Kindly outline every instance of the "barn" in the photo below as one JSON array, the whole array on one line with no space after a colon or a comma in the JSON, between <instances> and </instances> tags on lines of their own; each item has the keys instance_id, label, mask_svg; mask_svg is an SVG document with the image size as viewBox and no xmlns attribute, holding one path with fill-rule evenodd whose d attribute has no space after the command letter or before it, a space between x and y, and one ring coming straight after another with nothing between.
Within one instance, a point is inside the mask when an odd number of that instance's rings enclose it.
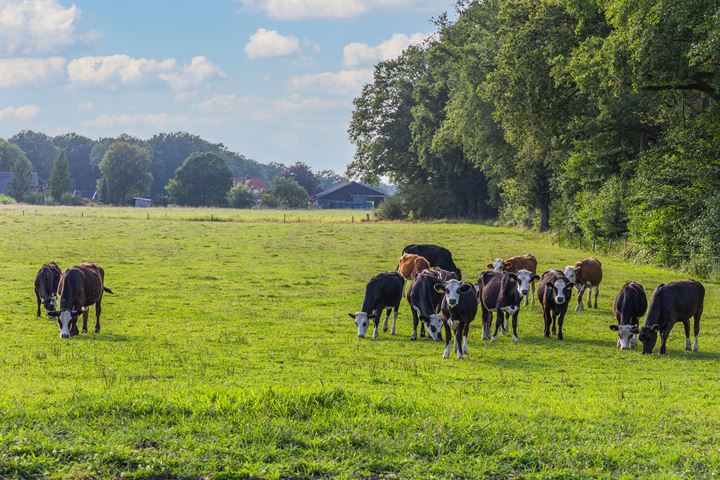
<instances>
[{"instance_id":1,"label":"barn","mask_svg":"<svg viewBox=\"0 0 720 480\"><path fill-rule=\"evenodd\" d=\"M7 186L11 183L13 176L13 172L0 172L0 194L7 195ZM43 191L46 187L46 183L40 178L36 172L32 172L31 177L31 191L35 192L39 192Z\"/></svg>"},{"instance_id":2,"label":"barn","mask_svg":"<svg viewBox=\"0 0 720 480\"><path fill-rule=\"evenodd\" d=\"M338 183L337 184L313 196L312 199L316 208L326 209L339 208L353 208L360 209L377 207L388 196L385 193L354 181Z\"/></svg>"}]
</instances>

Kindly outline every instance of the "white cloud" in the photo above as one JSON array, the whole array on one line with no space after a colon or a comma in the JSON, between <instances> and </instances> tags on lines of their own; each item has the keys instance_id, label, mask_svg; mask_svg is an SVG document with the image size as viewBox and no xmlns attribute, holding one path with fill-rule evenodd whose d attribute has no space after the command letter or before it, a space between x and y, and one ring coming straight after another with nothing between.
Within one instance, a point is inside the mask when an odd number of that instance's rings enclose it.
<instances>
[{"instance_id":1,"label":"white cloud","mask_svg":"<svg viewBox=\"0 0 720 480\"><path fill-rule=\"evenodd\" d=\"M135 83L149 76L154 76L163 72L169 72L175 69L177 60L170 58L160 61L154 59L138 58L118 54L109 56L91 56L74 59L68 64L68 76L72 85L128 84Z\"/></svg>"},{"instance_id":2,"label":"white cloud","mask_svg":"<svg viewBox=\"0 0 720 480\"><path fill-rule=\"evenodd\" d=\"M43 1L33 0L12 0L0 2L0 51L4 54L35 54L56 51L73 43L80 38L75 32L75 23L80 15L80 10L74 5L65 8L56 0L47 0Z\"/></svg>"},{"instance_id":3,"label":"white cloud","mask_svg":"<svg viewBox=\"0 0 720 480\"><path fill-rule=\"evenodd\" d=\"M299 50L300 44L299 40L293 36L285 36L274 30L268 30L260 27L250 38L250 41L244 46L244 50L248 58L253 59L277 57L289 55L295 53Z\"/></svg>"},{"instance_id":4,"label":"white cloud","mask_svg":"<svg viewBox=\"0 0 720 480\"><path fill-rule=\"evenodd\" d=\"M353 70L345 70L337 72L325 72L314 74L308 74L292 77L289 81L290 88L295 91L321 91L325 93L343 96L353 96L359 94L363 85L372 79L372 69L355 69Z\"/></svg>"},{"instance_id":5,"label":"white cloud","mask_svg":"<svg viewBox=\"0 0 720 480\"><path fill-rule=\"evenodd\" d=\"M26 105L18 107L7 107L0 110L0 120L9 121L15 120L24 121L32 119L38 116L41 112L40 106L32 105Z\"/></svg>"},{"instance_id":6,"label":"white cloud","mask_svg":"<svg viewBox=\"0 0 720 480\"><path fill-rule=\"evenodd\" d=\"M246 10L263 12L277 20L295 20L313 18L352 18L367 14L373 11L386 10L400 12L414 11L429 12L439 12L448 7L452 2L448 0L425 0L421 1L413 0L244 0L243 3Z\"/></svg>"},{"instance_id":7,"label":"white cloud","mask_svg":"<svg viewBox=\"0 0 720 480\"><path fill-rule=\"evenodd\" d=\"M399 33L395 33L390 38L375 46L371 46L365 43L354 42L345 46L343 50L343 66L350 68L370 64L398 57L405 49L411 45L418 44L429 38L432 34L422 33L416 33L409 35Z\"/></svg>"},{"instance_id":8,"label":"white cloud","mask_svg":"<svg viewBox=\"0 0 720 480\"><path fill-rule=\"evenodd\" d=\"M138 126L146 126L156 128L181 127L187 124L188 118L183 115L170 115L166 113L160 113L156 114L125 114L117 115L103 114L92 120L83 124L88 127L98 127L102 128L119 127L124 128Z\"/></svg>"},{"instance_id":9,"label":"white cloud","mask_svg":"<svg viewBox=\"0 0 720 480\"><path fill-rule=\"evenodd\" d=\"M46 58L0 58L0 87L4 88L7 87L27 85L41 85L51 78L62 75L65 64L65 58L55 56Z\"/></svg>"},{"instance_id":10,"label":"white cloud","mask_svg":"<svg viewBox=\"0 0 720 480\"><path fill-rule=\"evenodd\" d=\"M235 94L214 94L194 106L199 110L208 113L226 113L240 111L250 118L257 120L266 120L280 118L290 113L296 112L305 113L309 111L324 111L336 109L344 109L348 107L347 101L317 97L304 97L297 95L282 99L253 96L241 97Z\"/></svg>"},{"instance_id":11,"label":"white cloud","mask_svg":"<svg viewBox=\"0 0 720 480\"><path fill-rule=\"evenodd\" d=\"M225 77L225 73L204 56L196 56L192 58L191 63L184 66L181 72L164 73L160 74L159 78L167 82L173 90L186 90L199 85L214 77Z\"/></svg>"},{"instance_id":12,"label":"white cloud","mask_svg":"<svg viewBox=\"0 0 720 480\"><path fill-rule=\"evenodd\" d=\"M81 111L90 111L94 110L95 104L91 101L87 102L86 102L78 104L77 108Z\"/></svg>"}]
</instances>

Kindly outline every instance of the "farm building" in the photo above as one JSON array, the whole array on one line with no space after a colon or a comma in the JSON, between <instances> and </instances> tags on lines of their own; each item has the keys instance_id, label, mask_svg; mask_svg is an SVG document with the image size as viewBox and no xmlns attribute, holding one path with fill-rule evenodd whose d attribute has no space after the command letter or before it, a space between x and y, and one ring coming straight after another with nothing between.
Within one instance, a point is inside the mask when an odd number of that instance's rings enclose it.
<instances>
[{"instance_id":1,"label":"farm building","mask_svg":"<svg viewBox=\"0 0 720 480\"><path fill-rule=\"evenodd\" d=\"M250 188L254 193L258 193L266 189L267 185L262 179L258 178L238 177L233 179L233 185L244 185Z\"/></svg>"},{"instance_id":2,"label":"farm building","mask_svg":"<svg viewBox=\"0 0 720 480\"><path fill-rule=\"evenodd\" d=\"M133 197L134 202L134 206L140 208L147 208L152 207L152 200L147 198L137 197Z\"/></svg>"},{"instance_id":3,"label":"farm building","mask_svg":"<svg viewBox=\"0 0 720 480\"><path fill-rule=\"evenodd\" d=\"M316 208L322 208L326 209L337 208L373 208L378 206L387 196L385 193L354 181L349 182L344 182L333 186L313 196L312 199Z\"/></svg>"},{"instance_id":4,"label":"farm building","mask_svg":"<svg viewBox=\"0 0 720 480\"><path fill-rule=\"evenodd\" d=\"M0 194L7 195L7 188L12 180L13 176L13 172L0 172ZM42 191L46 189L46 183L40 178L36 172L32 172L31 185L31 190L35 192Z\"/></svg>"}]
</instances>

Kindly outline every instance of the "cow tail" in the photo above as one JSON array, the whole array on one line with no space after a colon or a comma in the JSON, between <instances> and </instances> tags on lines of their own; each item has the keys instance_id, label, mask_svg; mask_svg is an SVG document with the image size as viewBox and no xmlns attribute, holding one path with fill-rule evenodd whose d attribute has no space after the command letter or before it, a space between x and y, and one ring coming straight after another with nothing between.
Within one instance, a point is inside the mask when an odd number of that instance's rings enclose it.
<instances>
[{"instance_id":1,"label":"cow tail","mask_svg":"<svg viewBox=\"0 0 720 480\"><path fill-rule=\"evenodd\" d=\"M103 290L108 293L113 294L115 293L109 288L104 286L103 285Z\"/></svg>"}]
</instances>

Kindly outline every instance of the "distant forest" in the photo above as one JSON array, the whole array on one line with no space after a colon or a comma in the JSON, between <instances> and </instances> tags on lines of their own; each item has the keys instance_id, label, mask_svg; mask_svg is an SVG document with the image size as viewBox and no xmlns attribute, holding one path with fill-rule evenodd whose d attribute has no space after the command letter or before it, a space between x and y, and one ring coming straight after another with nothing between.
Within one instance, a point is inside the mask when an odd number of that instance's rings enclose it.
<instances>
[{"instance_id":1,"label":"distant forest","mask_svg":"<svg viewBox=\"0 0 720 480\"><path fill-rule=\"evenodd\" d=\"M457 217L489 219L546 230L574 243L602 248L621 245L629 256L706 273L720 266L720 4L715 0L466 0L457 2L457 18L452 21L445 14L434 21L438 31L423 45L407 49L401 57L376 64L373 79L355 100L349 135L357 150L346 174L371 181L385 176L398 185L398 194L382 205L379 214L385 218L428 218Z\"/></svg>"}]
</instances>

